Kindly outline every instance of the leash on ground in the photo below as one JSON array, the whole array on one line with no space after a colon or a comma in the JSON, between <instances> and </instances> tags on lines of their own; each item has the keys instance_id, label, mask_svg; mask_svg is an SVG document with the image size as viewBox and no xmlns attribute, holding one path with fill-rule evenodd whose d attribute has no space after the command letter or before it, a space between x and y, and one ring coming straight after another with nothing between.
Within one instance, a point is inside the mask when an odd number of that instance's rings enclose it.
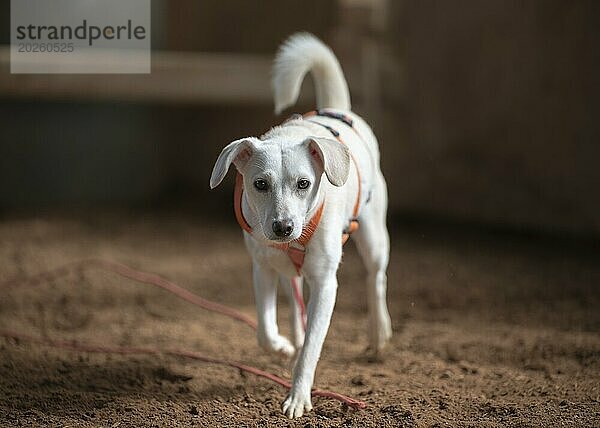
<instances>
[{"instance_id":1,"label":"leash on ground","mask_svg":"<svg viewBox=\"0 0 600 428\"><path fill-rule=\"evenodd\" d=\"M127 279L161 288L203 309L221 314L243 323L255 330L258 326L255 321L241 312L227 306L205 299L174 283L157 275L137 270L123 264L101 259L88 259L68 264L55 269L24 278L16 278L0 284L0 289L6 289L19 285L35 285L50 282L73 273L95 268L109 271ZM185 358L230 367L265 378L286 388L291 389L290 382L272 373L238 362L206 356L195 352L177 349L165 349L141 347L114 347L76 341L58 340L42 338L7 330L0 330L0 337L73 351L127 355L135 354L156 355L167 355ZM365 402L332 391L317 389L312 389L312 396L335 399L350 407L357 408L366 408ZM304 322L304 304L298 289L298 285L294 279L293 284L297 302L300 306Z\"/></svg>"}]
</instances>

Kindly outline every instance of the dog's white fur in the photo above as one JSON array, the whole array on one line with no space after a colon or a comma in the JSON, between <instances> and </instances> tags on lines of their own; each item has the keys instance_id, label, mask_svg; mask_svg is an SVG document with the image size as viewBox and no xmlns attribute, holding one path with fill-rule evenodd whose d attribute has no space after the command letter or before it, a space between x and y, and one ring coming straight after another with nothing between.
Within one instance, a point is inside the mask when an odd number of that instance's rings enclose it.
<instances>
[{"instance_id":1,"label":"dog's white fur","mask_svg":"<svg viewBox=\"0 0 600 428\"><path fill-rule=\"evenodd\" d=\"M211 189L220 184L232 162L242 175L244 184L243 213L252 228L252 234L244 232L245 243L253 261L253 277L258 319L258 343L269 351L296 357L293 372L292 388L282 406L283 412L290 418L298 417L312 409L311 394L315 371L333 311L338 283L336 275L342 256L341 237L351 218L358 191L358 175L349 153L357 160L362 188L359 217L360 229L352 236L367 268L367 295L369 318L368 336L370 349L378 353L391 336L391 324L386 304L386 272L389 255L389 239L386 226L387 192L385 180L380 170L378 143L369 126L359 117L350 111L349 91L339 63L330 49L314 36L300 32L289 38L276 54L273 83L277 113L296 102L304 75L311 71L316 86L317 106L341 112L351 117L359 137L352 129L335 119L318 115L307 119L295 118L274 128L259 138L250 137L234 141L224 148L215 165L210 181ZM290 289L290 280L298 274L285 252L268 245L274 242L288 242L298 237L323 200L325 204L321 220L306 250L300 281L304 280L310 288L307 329L304 335L298 306ZM293 338L292 342L279 334L276 317L276 292L278 283L289 293L292 310L291 319ZM289 236L281 237L274 234L272 222L283 219L294 221L294 229ZM345 145L334 139L328 130L312 121L328 125L339 131ZM253 186L258 178L268 183L268 190L259 191ZM307 179L311 184L307 190L298 190L299 179Z\"/></svg>"}]
</instances>

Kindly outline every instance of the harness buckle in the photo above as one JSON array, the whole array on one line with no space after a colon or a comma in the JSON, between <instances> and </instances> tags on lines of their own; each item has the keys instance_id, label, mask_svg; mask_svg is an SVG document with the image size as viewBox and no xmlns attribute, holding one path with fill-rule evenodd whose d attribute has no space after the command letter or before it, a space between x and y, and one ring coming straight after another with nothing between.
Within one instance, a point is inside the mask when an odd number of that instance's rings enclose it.
<instances>
[{"instance_id":1,"label":"harness buckle","mask_svg":"<svg viewBox=\"0 0 600 428\"><path fill-rule=\"evenodd\" d=\"M349 222L348 228L344 229L343 233L349 235L356 231L359 227L359 223L357 219L355 218Z\"/></svg>"}]
</instances>

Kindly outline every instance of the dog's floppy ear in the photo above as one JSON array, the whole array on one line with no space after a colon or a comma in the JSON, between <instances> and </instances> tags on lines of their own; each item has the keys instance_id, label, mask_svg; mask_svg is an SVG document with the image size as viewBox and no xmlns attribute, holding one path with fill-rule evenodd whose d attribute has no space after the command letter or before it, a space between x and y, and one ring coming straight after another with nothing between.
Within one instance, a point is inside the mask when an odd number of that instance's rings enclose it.
<instances>
[{"instance_id":1,"label":"dog's floppy ear","mask_svg":"<svg viewBox=\"0 0 600 428\"><path fill-rule=\"evenodd\" d=\"M313 158L322 163L324 171L329 182L335 186L339 187L345 184L349 175L350 163L350 153L348 147L344 144L337 140L327 138L315 137L311 137L307 140L310 153Z\"/></svg>"},{"instance_id":2,"label":"dog's floppy ear","mask_svg":"<svg viewBox=\"0 0 600 428\"><path fill-rule=\"evenodd\" d=\"M212 172L210 180L210 188L212 189L219 185L227 173L231 163L234 163L236 167L239 170L243 167L253 153L254 146L251 138L244 138L232 142L224 148L217 159Z\"/></svg>"}]
</instances>

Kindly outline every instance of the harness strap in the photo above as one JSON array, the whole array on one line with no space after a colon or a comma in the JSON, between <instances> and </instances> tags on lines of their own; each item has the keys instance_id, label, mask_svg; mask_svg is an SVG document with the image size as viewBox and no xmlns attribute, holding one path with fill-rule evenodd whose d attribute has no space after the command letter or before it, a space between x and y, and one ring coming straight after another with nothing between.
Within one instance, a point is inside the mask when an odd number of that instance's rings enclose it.
<instances>
[{"instance_id":1,"label":"harness strap","mask_svg":"<svg viewBox=\"0 0 600 428\"><path fill-rule=\"evenodd\" d=\"M353 215L348 226L344 231L342 235L342 244L345 244L348 240L351 234L359 228L358 215L360 207L362 188L360 171L356 159L352 153L350 153L351 158L355 166L355 169L357 173L358 187L357 196L353 210ZM329 110L321 109L309 112L303 116L306 118L317 116L329 117L340 121L348 126L362 139L360 135L353 126L353 120L348 116L341 113L329 111ZM338 131L328 125L308 119L311 122L317 124L327 129L340 143L345 144Z\"/></svg>"},{"instance_id":2,"label":"harness strap","mask_svg":"<svg viewBox=\"0 0 600 428\"><path fill-rule=\"evenodd\" d=\"M249 233L252 233L252 228L247 222L243 214L242 207L243 183L243 176L237 171L235 186L234 191L234 209L236 218L239 224L243 230Z\"/></svg>"},{"instance_id":3,"label":"harness strap","mask_svg":"<svg viewBox=\"0 0 600 428\"><path fill-rule=\"evenodd\" d=\"M361 135L354 126L352 118L345 114L324 109L318 109L304 114L303 117L306 118L316 116L327 117L338 120L342 122L353 130L360 140L365 141ZM318 124L324 126L324 124ZM318 123L317 121L313 123ZM329 127L331 131L331 127Z\"/></svg>"}]
</instances>

